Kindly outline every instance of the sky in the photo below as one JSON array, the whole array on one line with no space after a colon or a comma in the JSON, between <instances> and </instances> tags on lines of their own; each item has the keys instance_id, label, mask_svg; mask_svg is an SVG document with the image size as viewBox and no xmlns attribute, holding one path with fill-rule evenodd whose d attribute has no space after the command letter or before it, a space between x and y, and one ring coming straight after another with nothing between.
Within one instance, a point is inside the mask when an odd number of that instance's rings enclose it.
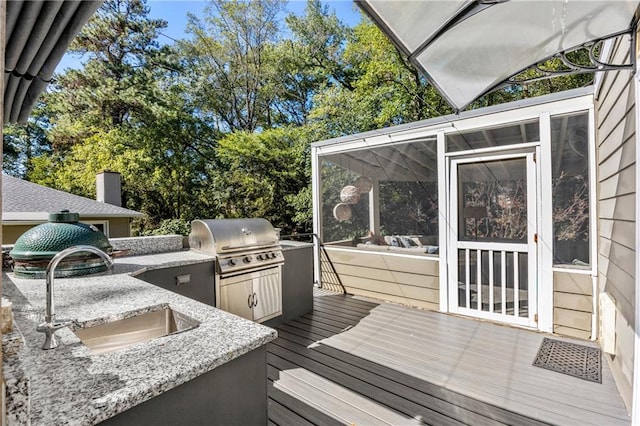
<instances>
[{"instance_id":1,"label":"sky","mask_svg":"<svg viewBox=\"0 0 640 426\"><path fill-rule=\"evenodd\" d=\"M148 0L147 5L150 11L150 17L155 19L160 18L168 21L168 27L163 30L158 42L168 44L172 43L172 39L179 39L184 37L187 23L187 13L192 13L198 16L202 14L207 2L203 0ZM322 3L328 5L330 10L334 10L341 21L350 26L355 26L360 20L361 15L359 9L352 0L322 0ZM56 72L61 72L67 68L79 68L83 59L76 55L67 52L56 69ZM299 15L303 15L306 4L306 0L289 0L287 6L287 11Z\"/></svg>"}]
</instances>

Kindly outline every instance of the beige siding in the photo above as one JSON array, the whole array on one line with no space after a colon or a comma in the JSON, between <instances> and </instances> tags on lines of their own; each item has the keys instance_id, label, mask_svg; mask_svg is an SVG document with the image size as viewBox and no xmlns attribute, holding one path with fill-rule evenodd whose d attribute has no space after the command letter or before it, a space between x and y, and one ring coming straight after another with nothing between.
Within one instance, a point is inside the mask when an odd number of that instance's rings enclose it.
<instances>
[{"instance_id":1,"label":"beige siding","mask_svg":"<svg viewBox=\"0 0 640 426\"><path fill-rule=\"evenodd\" d=\"M587 340L591 338L591 331L584 331L568 327L559 326L555 325L554 328L554 333L559 335L566 336L570 336L578 339Z\"/></svg>"},{"instance_id":2,"label":"beige siding","mask_svg":"<svg viewBox=\"0 0 640 426\"><path fill-rule=\"evenodd\" d=\"M351 250L337 250L330 247L325 247L322 263L322 283L324 287L336 290L344 289L347 293L380 299L416 307L435 310L439 309L439 263L437 258L424 256L415 256L411 257L377 252L369 252L355 249Z\"/></svg>"},{"instance_id":3,"label":"beige siding","mask_svg":"<svg viewBox=\"0 0 640 426\"><path fill-rule=\"evenodd\" d=\"M109 218L109 238L130 237L130 218ZM2 244L14 244L17 239L25 232L36 225L5 225L2 226ZM95 217L83 217L80 221L89 221L93 220L100 221L106 220L105 218Z\"/></svg>"},{"instance_id":4,"label":"beige siding","mask_svg":"<svg viewBox=\"0 0 640 426\"><path fill-rule=\"evenodd\" d=\"M557 308L587 313L591 316L593 304L593 298L589 295L579 295L556 292L554 294L554 306ZM586 331L590 331L592 326L587 325Z\"/></svg>"},{"instance_id":5,"label":"beige siding","mask_svg":"<svg viewBox=\"0 0 640 426\"><path fill-rule=\"evenodd\" d=\"M130 218L113 218L109 220L109 238L115 238L130 237Z\"/></svg>"},{"instance_id":6,"label":"beige siding","mask_svg":"<svg viewBox=\"0 0 640 426\"><path fill-rule=\"evenodd\" d=\"M14 244L17 238L33 226L27 225L2 225L2 244Z\"/></svg>"},{"instance_id":7,"label":"beige siding","mask_svg":"<svg viewBox=\"0 0 640 426\"><path fill-rule=\"evenodd\" d=\"M554 333L580 338L589 338L592 333L592 319L593 303L592 278L590 274L585 274L566 272L554 272Z\"/></svg>"},{"instance_id":8,"label":"beige siding","mask_svg":"<svg viewBox=\"0 0 640 426\"><path fill-rule=\"evenodd\" d=\"M566 327L573 329L580 330L584 332L589 332L591 321L591 313L565 309L559 308L554 308L554 322L561 324L566 324Z\"/></svg>"},{"instance_id":9,"label":"beige siding","mask_svg":"<svg viewBox=\"0 0 640 426\"><path fill-rule=\"evenodd\" d=\"M631 406L633 363L633 331L635 304L635 180L636 176L635 153L635 95L632 74L628 71L605 73L597 96L596 109L598 200L598 282L599 292L606 292L614 299L616 308L616 337L615 356L609 358L617 385L627 406ZM624 56L628 57L629 44L619 43L614 48L614 62L624 62ZM558 318L564 318L575 323L579 319L563 316L566 312L558 312ZM576 299L573 303L577 306L583 303ZM601 327L610 327L614 324L601 324ZM568 323L559 327L570 327Z\"/></svg>"},{"instance_id":10,"label":"beige siding","mask_svg":"<svg viewBox=\"0 0 640 426\"><path fill-rule=\"evenodd\" d=\"M101 221L108 220L109 224L108 238L115 238L130 237L130 218L114 218L94 217L81 217L81 221L86 222L97 221Z\"/></svg>"}]
</instances>

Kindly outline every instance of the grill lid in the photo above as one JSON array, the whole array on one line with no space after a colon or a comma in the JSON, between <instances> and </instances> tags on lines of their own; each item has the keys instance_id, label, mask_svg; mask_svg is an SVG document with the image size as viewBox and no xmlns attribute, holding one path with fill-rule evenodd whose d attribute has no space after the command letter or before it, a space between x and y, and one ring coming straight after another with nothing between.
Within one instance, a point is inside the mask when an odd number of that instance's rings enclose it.
<instances>
[{"instance_id":1,"label":"grill lid","mask_svg":"<svg viewBox=\"0 0 640 426\"><path fill-rule=\"evenodd\" d=\"M48 223L38 225L28 230L19 237L14 246L13 250L9 253L14 262L14 271L16 276L24 278L44 278L46 268L51 259L59 252L74 245L92 245L112 255L112 247L106 236L95 227L78 222L79 218L79 213L72 213L67 210L63 210L57 213L50 213ZM93 254L81 252L64 259L56 270L56 277L84 275L105 271L107 267L101 259Z\"/></svg>"},{"instance_id":2,"label":"grill lid","mask_svg":"<svg viewBox=\"0 0 640 426\"><path fill-rule=\"evenodd\" d=\"M249 219L205 219L192 221L191 232L189 236L189 244L192 249L214 255L222 255L230 253L266 248L278 245L278 238L275 230L268 220L258 218Z\"/></svg>"}]
</instances>

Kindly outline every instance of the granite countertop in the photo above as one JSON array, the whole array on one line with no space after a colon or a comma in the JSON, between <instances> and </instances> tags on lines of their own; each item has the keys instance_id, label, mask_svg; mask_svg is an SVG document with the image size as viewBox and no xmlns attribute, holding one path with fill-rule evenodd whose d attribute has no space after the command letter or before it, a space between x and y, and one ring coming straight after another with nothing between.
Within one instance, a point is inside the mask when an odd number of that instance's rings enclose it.
<instances>
[{"instance_id":1,"label":"granite countertop","mask_svg":"<svg viewBox=\"0 0 640 426\"><path fill-rule=\"evenodd\" d=\"M13 303L15 320L18 330L7 336L10 340L21 334L23 342L19 346L5 341L16 354L4 357L4 372L13 404L9 409L9 422L19 424L27 420L33 425L88 425L100 422L209 371L274 339L277 335L274 330L136 279L133 275L145 270L211 261L213 257L188 251L118 258L113 272L81 277L56 279L54 291L55 310L57 319L75 319L82 326L96 325L168 306L199 321L200 326L187 332L159 338L110 353L94 355L68 327L56 332L60 346L53 350L41 350L44 334L35 331L37 324L43 320L45 305L45 280L29 280L17 278L12 274L3 273L3 294ZM24 396L28 388L29 402Z\"/></svg>"}]
</instances>

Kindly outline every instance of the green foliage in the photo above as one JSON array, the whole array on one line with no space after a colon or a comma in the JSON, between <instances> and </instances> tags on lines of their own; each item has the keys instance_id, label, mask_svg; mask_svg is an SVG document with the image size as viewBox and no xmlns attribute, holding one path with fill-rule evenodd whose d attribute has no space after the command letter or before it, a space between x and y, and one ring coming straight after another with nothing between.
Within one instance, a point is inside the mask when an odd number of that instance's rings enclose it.
<instances>
[{"instance_id":1,"label":"green foliage","mask_svg":"<svg viewBox=\"0 0 640 426\"><path fill-rule=\"evenodd\" d=\"M162 73L163 68L156 67L169 55L167 49L161 49L155 40L159 31L168 25L164 20L153 20L148 17L149 10L143 0L107 0L70 46L70 51L80 54L87 58L83 70L70 70L58 76L55 90L49 92L46 101L49 109L48 115L55 118L52 122L51 136L55 147L62 149L82 141L98 130L124 126L135 126L141 115L153 104L158 93L155 81Z\"/></svg>"},{"instance_id":2,"label":"green foliage","mask_svg":"<svg viewBox=\"0 0 640 426\"><path fill-rule=\"evenodd\" d=\"M352 76L356 76L349 85L336 85L316 94L314 98L315 109L309 114L311 120L324 126L326 137L334 137L366 131L419 120L452 112L440 95L426 81L398 52L390 42L374 24L368 21L363 21L353 29L350 40L346 40L342 60L349 64Z\"/></svg>"},{"instance_id":3,"label":"green foliage","mask_svg":"<svg viewBox=\"0 0 640 426\"><path fill-rule=\"evenodd\" d=\"M54 151L28 159L26 177L36 182L88 197L95 196L95 174L107 169L121 173L123 181L123 199L126 207L147 213L147 219L141 222L142 231L164 219L173 218L191 219L200 214L198 197L209 180L204 174L204 163L213 160L216 132L194 113L177 67L179 60L171 49L158 47L155 41L158 31L167 25L164 21L150 19L144 1L107 1L73 44L72 49L88 57L83 69L68 71L58 77L56 87L46 95L41 117L50 118L50 125L42 129Z\"/></svg>"},{"instance_id":4,"label":"green foliage","mask_svg":"<svg viewBox=\"0 0 640 426\"><path fill-rule=\"evenodd\" d=\"M340 22L335 13L330 11L328 6L323 6L319 0L308 0L304 16L289 15L285 20L293 35L293 41L298 50L296 61L301 68L316 74L319 78L326 78L328 85L337 85L348 90L353 90L353 84L357 76L357 72L345 56L345 47L353 38L352 29Z\"/></svg>"},{"instance_id":5,"label":"green foliage","mask_svg":"<svg viewBox=\"0 0 640 426\"><path fill-rule=\"evenodd\" d=\"M285 196L286 202L291 206L294 213L291 219L296 224L298 229L305 230L311 230L313 226L312 192L310 185L305 187L304 187L296 194L289 194Z\"/></svg>"},{"instance_id":6,"label":"green foliage","mask_svg":"<svg viewBox=\"0 0 640 426\"><path fill-rule=\"evenodd\" d=\"M144 235L181 235L185 236L189 235L191 228L190 222L182 219L166 219L162 220L157 228L150 230L144 233Z\"/></svg>"},{"instance_id":7,"label":"green foliage","mask_svg":"<svg viewBox=\"0 0 640 426\"><path fill-rule=\"evenodd\" d=\"M374 124L375 128L385 127L406 122L412 122L452 112L440 95L394 47L388 38L372 22L366 21L359 24L355 29L355 39L346 49L345 55L352 63L356 64L360 72L360 77L355 86L358 97L367 102L367 109L375 111Z\"/></svg>"},{"instance_id":8,"label":"green foliage","mask_svg":"<svg viewBox=\"0 0 640 426\"><path fill-rule=\"evenodd\" d=\"M214 179L213 196L224 217L264 217L286 233L291 232L302 217L299 210L309 206L301 202L302 193L307 190L309 181L308 170L305 166L309 155L307 148L309 141L304 128L286 128L265 130L261 133L235 132L220 140L217 152L219 166Z\"/></svg>"},{"instance_id":9,"label":"green foliage","mask_svg":"<svg viewBox=\"0 0 640 426\"><path fill-rule=\"evenodd\" d=\"M208 117L225 131L253 131L272 124L270 111L274 95L274 86L269 84L271 78L275 73L274 64L266 59L268 52L273 49L278 39L279 32L276 17L283 9L284 3L279 0L272 0L244 2L213 0L205 10L205 15L201 18L189 14L188 32L193 36L179 43L188 72L192 97L200 112Z\"/></svg>"},{"instance_id":10,"label":"green foliage","mask_svg":"<svg viewBox=\"0 0 640 426\"><path fill-rule=\"evenodd\" d=\"M41 155L45 155L51 151L51 146L42 127L33 121L23 125L5 125L3 132L3 149L2 153L3 171L8 174L17 177L24 177L27 173L27 167L31 160Z\"/></svg>"}]
</instances>

